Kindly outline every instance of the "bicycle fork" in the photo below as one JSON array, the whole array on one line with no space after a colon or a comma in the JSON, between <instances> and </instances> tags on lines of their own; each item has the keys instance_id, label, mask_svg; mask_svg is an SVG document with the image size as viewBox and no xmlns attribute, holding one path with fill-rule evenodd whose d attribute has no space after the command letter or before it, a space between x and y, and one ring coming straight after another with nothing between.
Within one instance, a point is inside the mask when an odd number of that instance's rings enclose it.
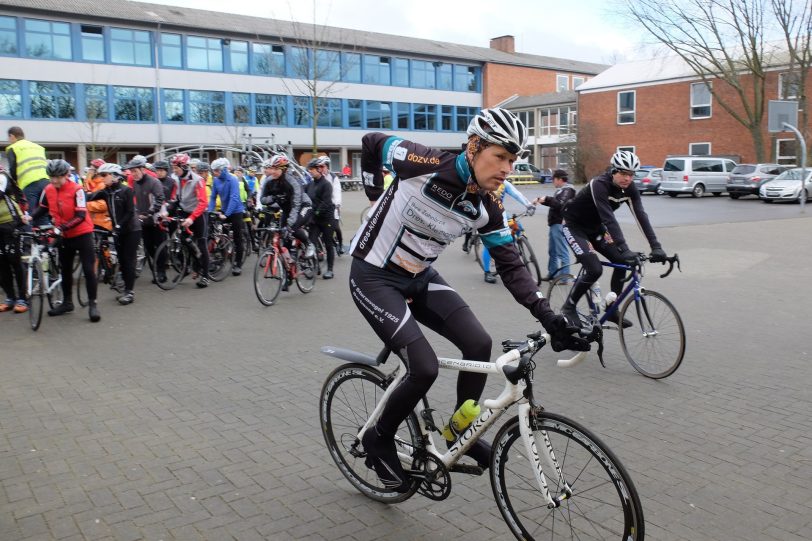
<instances>
[{"instance_id":1,"label":"bicycle fork","mask_svg":"<svg viewBox=\"0 0 812 541\"><path fill-rule=\"evenodd\" d=\"M518 412L520 433L530 460L538 486L547 502L547 508L552 509L560 507L562 502L570 498L573 492L569 484L565 481L560 467L556 459L552 445L546 431L541 430L534 432L531 426L530 403L519 404ZM550 471L555 471L562 489L559 495L553 496L550 492L542 466L542 460L539 455L539 448L543 449L542 455Z\"/></svg>"}]
</instances>

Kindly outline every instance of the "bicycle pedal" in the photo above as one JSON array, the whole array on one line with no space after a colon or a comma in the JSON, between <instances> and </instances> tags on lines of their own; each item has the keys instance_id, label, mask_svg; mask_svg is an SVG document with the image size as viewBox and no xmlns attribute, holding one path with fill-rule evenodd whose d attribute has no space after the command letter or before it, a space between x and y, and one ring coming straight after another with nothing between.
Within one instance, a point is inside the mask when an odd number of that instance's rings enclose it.
<instances>
[{"instance_id":1,"label":"bicycle pedal","mask_svg":"<svg viewBox=\"0 0 812 541\"><path fill-rule=\"evenodd\" d=\"M485 470L479 466L458 463L451 468L450 472L455 473L461 473L471 475L481 476Z\"/></svg>"}]
</instances>

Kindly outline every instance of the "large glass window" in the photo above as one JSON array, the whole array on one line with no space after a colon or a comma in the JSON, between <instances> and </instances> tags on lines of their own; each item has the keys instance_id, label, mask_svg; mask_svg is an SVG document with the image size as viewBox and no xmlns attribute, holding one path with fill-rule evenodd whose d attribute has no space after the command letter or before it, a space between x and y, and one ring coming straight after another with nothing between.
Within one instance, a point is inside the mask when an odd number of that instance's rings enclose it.
<instances>
[{"instance_id":1,"label":"large glass window","mask_svg":"<svg viewBox=\"0 0 812 541\"><path fill-rule=\"evenodd\" d=\"M161 45L160 50L162 67L182 68L182 49L181 34L161 33Z\"/></svg>"},{"instance_id":2,"label":"large glass window","mask_svg":"<svg viewBox=\"0 0 812 541\"><path fill-rule=\"evenodd\" d=\"M691 85L691 119L707 118L711 117L711 94L709 85L705 83L695 83Z\"/></svg>"},{"instance_id":3,"label":"large glass window","mask_svg":"<svg viewBox=\"0 0 812 541\"><path fill-rule=\"evenodd\" d=\"M69 119L75 118L75 104L74 85L69 83L43 82L31 81L29 84L29 97L31 104L31 116L34 118L46 118Z\"/></svg>"},{"instance_id":4,"label":"large glass window","mask_svg":"<svg viewBox=\"0 0 812 541\"><path fill-rule=\"evenodd\" d=\"M66 23L29 19L24 22L26 55L30 57L62 59L72 60L72 53L70 31L70 25Z\"/></svg>"},{"instance_id":5,"label":"large glass window","mask_svg":"<svg viewBox=\"0 0 812 541\"><path fill-rule=\"evenodd\" d=\"M0 117L5 117L18 118L22 116L22 106L21 85L20 81L0 79Z\"/></svg>"},{"instance_id":6,"label":"large glass window","mask_svg":"<svg viewBox=\"0 0 812 541\"><path fill-rule=\"evenodd\" d=\"M180 89L163 89L163 96L164 120L170 122L184 122L185 118L184 109L184 91Z\"/></svg>"},{"instance_id":7,"label":"large glass window","mask_svg":"<svg viewBox=\"0 0 812 541\"><path fill-rule=\"evenodd\" d=\"M85 110L87 120L91 122L96 121L107 121L109 118L108 103L108 90L106 85L85 85L84 90Z\"/></svg>"},{"instance_id":8,"label":"large glass window","mask_svg":"<svg viewBox=\"0 0 812 541\"><path fill-rule=\"evenodd\" d=\"M232 112L234 124L249 124L251 121L250 94L246 93L232 93Z\"/></svg>"},{"instance_id":9,"label":"large glass window","mask_svg":"<svg viewBox=\"0 0 812 541\"><path fill-rule=\"evenodd\" d=\"M336 98L318 98L318 120L317 125L320 127L342 127L342 115L341 100Z\"/></svg>"},{"instance_id":10,"label":"large glass window","mask_svg":"<svg viewBox=\"0 0 812 541\"><path fill-rule=\"evenodd\" d=\"M286 96L278 95L256 94L255 98L256 106L256 123L262 125L287 125L287 119Z\"/></svg>"},{"instance_id":11,"label":"large glass window","mask_svg":"<svg viewBox=\"0 0 812 541\"><path fill-rule=\"evenodd\" d=\"M477 112L477 108L473 107L457 106L456 123L456 131L463 132L467 130L468 126L473 119Z\"/></svg>"},{"instance_id":12,"label":"large glass window","mask_svg":"<svg viewBox=\"0 0 812 541\"><path fill-rule=\"evenodd\" d=\"M411 86L418 88L435 88L435 77L434 66L429 61L411 60Z\"/></svg>"},{"instance_id":13,"label":"large glass window","mask_svg":"<svg viewBox=\"0 0 812 541\"><path fill-rule=\"evenodd\" d=\"M304 79L312 79L311 66L308 51L306 48L298 47L290 47L289 52L289 74L294 77Z\"/></svg>"},{"instance_id":14,"label":"large glass window","mask_svg":"<svg viewBox=\"0 0 812 541\"><path fill-rule=\"evenodd\" d=\"M476 91L478 87L478 69L473 66L454 65L454 90L459 91Z\"/></svg>"},{"instance_id":15,"label":"large glass window","mask_svg":"<svg viewBox=\"0 0 812 541\"><path fill-rule=\"evenodd\" d=\"M315 70L316 79L324 81L336 81L340 80L340 71L341 67L340 62L340 52L328 50L316 50L315 54L316 72Z\"/></svg>"},{"instance_id":16,"label":"large glass window","mask_svg":"<svg viewBox=\"0 0 812 541\"><path fill-rule=\"evenodd\" d=\"M723 166L721 161L717 162L713 161L693 160L693 170L703 172L701 171L723 172ZM707 156L711 154L711 143L707 142L700 143L689 143L689 155L703 155Z\"/></svg>"},{"instance_id":17,"label":"large glass window","mask_svg":"<svg viewBox=\"0 0 812 541\"><path fill-rule=\"evenodd\" d=\"M391 129L392 125L392 107L391 103L378 101L366 101L367 111L367 121L366 128L387 129Z\"/></svg>"},{"instance_id":18,"label":"large glass window","mask_svg":"<svg viewBox=\"0 0 812 541\"><path fill-rule=\"evenodd\" d=\"M89 25L81 25L81 54L83 60L97 62L104 62L105 58L104 49L104 42L103 29L101 26Z\"/></svg>"},{"instance_id":19,"label":"large glass window","mask_svg":"<svg viewBox=\"0 0 812 541\"><path fill-rule=\"evenodd\" d=\"M297 96L293 98L294 125L297 127L305 127L310 126L310 101L309 97Z\"/></svg>"},{"instance_id":20,"label":"large glass window","mask_svg":"<svg viewBox=\"0 0 812 541\"><path fill-rule=\"evenodd\" d=\"M146 66L152 66L150 38L150 33L146 31L141 31L117 28L110 28L110 35L111 59L112 63Z\"/></svg>"},{"instance_id":21,"label":"large glass window","mask_svg":"<svg viewBox=\"0 0 812 541\"><path fill-rule=\"evenodd\" d=\"M342 79L346 82L361 82L361 55L357 53L342 53Z\"/></svg>"},{"instance_id":22,"label":"large glass window","mask_svg":"<svg viewBox=\"0 0 812 541\"><path fill-rule=\"evenodd\" d=\"M358 128L362 127L362 100L351 99L347 101L348 105L348 127Z\"/></svg>"},{"instance_id":23,"label":"large glass window","mask_svg":"<svg viewBox=\"0 0 812 541\"><path fill-rule=\"evenodd\" d=\"M0 54L12 55L17 54L16 18L10 17L0 16Z\"/></svg>"},{"instance_id":24,"label":"large glass window","mask_svg":"<svg viewBox=\"0 0 812 541\"><path fill-rule=\"evenodd\" d=\"M565 92L569 90L569 75L556 74L556 92Z\"/></svg>"},{"instance_id":25,"label":"large glass window","mask_svg":"<svg viewBox=\"0 0 812 541\"><path fill-rule=\"evenodd\" d=\"M779 74L779 99L786 100L791 100L798 99L799 92L801 84L800 75L798 72L787 72Z\"/></svg>"},{"instance_id":26,"label":"large glass window","mask_svg":"<svg viewBox=\"0 0 812 541\"><path fill-rule=\"evenodd\" d=\"M528 135L534 135L535 129L534 114L534 110L528 110L526 111L518 111L516 114L520 121L527 127L528 131Z\"/></svg>"},{"instance_id":27,"label":"large glass window","mask_svg":"<svg viewBox=\"0 0 812 541\"><path fill-rule=\"evenodd\" d=\"M397 103L397 129L410 129L410 116L410 104L406 103Z\"/></svg>"},{"instance_id":28,"label":"large glass window","mask_svg":"<svg viewBox=\"0 0 812 541\"><path fill-rule=\"evenodd\" d=\"M232 41L228 45L230 68L231 72L244 73L248 73L248 43L244 41Z\"/></svg>"},{"instance_id":29,"label":"large glass window","mask_svg":"<svg viewBox=\"0 0 812 541\"><path fill-rule=\"evenodd\" d=\"M798 156L797 143L796 139L778 139L776 142L776 163L793 165L798 162L797 154Z\"/></svg>"},{"instance_id":30,"label":"large glass window","mask_svg":"<svg viewBox=\"0 0 812 541\"><path fill-rule=\"evenodd\" d=\"M631 124L635 123L635 113L636 91L623 91L617 93L617 124Z\"/></svg>"},{"instance_id":31,"label":"large glass window","mask_svg":"<svg viewBox=\"0 0 812 541\"><path fill-rule=\"evenodd\" d=\"M445 131L451 131L453 128L453 106L442 105L440 109L440 130Z\"/></svg>"},{"instance_id":32,"label":"large glass window","mask_svg":"<svg viewBox=\"0 0 812 541\"><path fill-rule=\"evenodd\" d=\"M390 85L391 81L391 70L390 63L391 61L389 57L370 55L364 55L364 82L369 84Z\"/></svg>"},{"instance_id":33,"label":"large glass window","mask_svg":"<svg viewBox=\"0 0 812 541\"><path fill-rule=\"evenodd\" d=\"M399 86L409 86L409 60L404 58L393 58L393 84Z\"/></svg>"},{"instance_id":34,"label":"large glass window","mask_svg":"<svg viewBox=\"0 0 812 541\"><path fill-rule=\"evenodd\" d=\"M204 70L209 71L223 71L223 54L221 40L219 39L194 36L187 36L186 58L186 65L188 69Z\"/></svg>"},{"instance_id":35,"label":"large glass window","mask_svg":"<svg viewBox=\"0 0 812 541\"><path fill-rule=\"evenodd\" d=\"M154 90L151 88L127 87L113 87L113 92L114 114L115 120L149 122L154 121Z\"/></svg>"},{"instance_id":36,"label":"large glass window","mask_svg":"<svg viewBox=\"0 0 812 541\"><path fill-rule=\"evenodd\" d=\"M414 130L427 130L431 131L436 129L436 106L427 104L414 104Z\"/></svg>"},{"instance_id":37,"label":"large glass window","mask_svg":"<svg viewBox=\"0 0 812 541\"><path fill-rule=\"evenodd\" d=\"M197 91L189 90L189 118L191 123L223 124L225 121L225 115L224 92L214 91Z\"/></svg>"},{"instance_id":38,"label":"large glass window","mask_svg":"<svg viewBox=\"0 0 812 541\"><path fill-rule=\"evenodd\" d=\"M452 90L452 78L453 80L452 71L453 65L445 63L436 63L435 72L437 84L437 88L441 90Z\"/></svg>"},{"instance_id":39,"label":"large glass window","mask_svg":"<svg viewBox=\"0 0 812 541\"><path fill-rule=\"evenodd\" d=\"M252 65L254 73L265 75L284 75L285 71L285 56L283 46L256 43L252 43Z\"/></svg>"}]
</instances>

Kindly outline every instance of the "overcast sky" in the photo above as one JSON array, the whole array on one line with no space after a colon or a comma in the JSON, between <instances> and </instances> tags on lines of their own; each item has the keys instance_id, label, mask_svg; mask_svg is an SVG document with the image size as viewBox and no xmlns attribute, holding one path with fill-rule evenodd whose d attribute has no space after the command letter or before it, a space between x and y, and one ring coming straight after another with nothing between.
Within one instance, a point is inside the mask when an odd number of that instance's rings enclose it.
<instances>
[{"instance_id":1,"label":"overcast sky","mask_svg":"<svg viewBox=\"0 0 812 541\"><path fill-rule=\"evenodd\" d=\"M636 58L638 38L635 32L620 32L626 25L612 24L611 3L606 0L576 0L570 3L554 0L318 0L318 11L314 17L314 0L290 0L253 1L247 0L165 0L156 3L177 5L215 11L226 11L263 17L307 22L485 47L489 46L490 38L509 34L515 36L517 52L609 64Z\"/></svg>"}]
</instances>

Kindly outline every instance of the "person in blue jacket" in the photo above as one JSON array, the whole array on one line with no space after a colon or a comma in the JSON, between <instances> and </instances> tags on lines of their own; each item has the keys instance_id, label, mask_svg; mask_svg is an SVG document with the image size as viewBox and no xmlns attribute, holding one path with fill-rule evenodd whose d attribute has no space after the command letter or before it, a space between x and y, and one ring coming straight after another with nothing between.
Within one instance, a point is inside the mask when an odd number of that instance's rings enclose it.
<instances>
[{"instance_id":1,"label":"person in blue jacket","mask_svg":"<svg viewBox=\"0 0 812 541\"><path fill-rule=\"evenodd\" d=\"M526 197L507 180L505 180L498 189L493 193L503 201L506 195L509 195L517 201L526 207L527 216L531 216L535 213L536 207ZM484 274L484 281L487 283L496 283L496 273L490 271L491 257L487 247L483 246L482 257L482 264L483 268L487 269ZM508 225L508 214L506 210L503 214L504 224L506 228Z\"/></svg>"},{"instance_id":2,"label":"person in blue jacket","mask_svg":"<svg viewBox=\"0 0 812 541\"><path fill-rule=\"evenodd\" d=\"M244 241L242 232L245 207L240 196L239 179L229 172L230 164L228 158L218 158L211 163L211 168L213 180L208 212L214 212L216 207L216 200L219 195L221 206L221 214L231 225L234 233L235 251L235 264L232 268L232 274L236 276L242 273L239 264L243 259L244 249Z\"/></svg>"}]
</instances>

